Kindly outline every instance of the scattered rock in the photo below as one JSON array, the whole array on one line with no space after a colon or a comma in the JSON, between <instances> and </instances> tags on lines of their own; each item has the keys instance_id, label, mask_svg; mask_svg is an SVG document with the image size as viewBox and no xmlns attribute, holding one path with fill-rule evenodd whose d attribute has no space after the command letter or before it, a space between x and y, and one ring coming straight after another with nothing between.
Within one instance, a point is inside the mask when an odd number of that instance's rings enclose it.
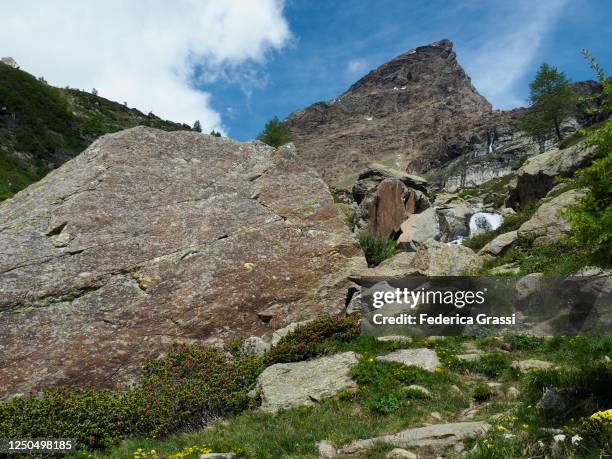
<instances>
[{"instance_id":1,"label":"scattered rock","mask_svg":"<svg viewBox=\"0 0 612 459\"><path fill-rule=\"evenodd\" d=\"M456 385L454 384L450 386L450 390L456 395L458 396L462 396L464 395L460 388Z\"/></svg>"},{"instance_id":2,"label":"scattered rock","mask_svg":"<svg viewBox=\"0 0 612 459\"><path fill-rule=\"evenodd\" d=\"M487 385L491 391L492 394L495 395L499 395L501 392L502 384L498 382L487 382Z\"/></svg>"},{"instance_id":3,"label":"scattered rock","mask_svg":"<svg viewBox=\"0 0 612 459\"><path fill-rule=\"evenodd\" d=\"M520 278L517 282L515 286L517 293L517 300L521 301L526 299L532 295L540 291L544 277L543 273L532 273L527 275Z\"/></svg>"},{"instance_id":4,"label":"scattered rock","mask_svg":"<svg viewBox=\"0 0 612 459\"><path fill-rule=\"evenodd\" d=\"M510 386L506 392L506 396L511 400L516 400L520 397L521 393L520 390L513 386Z\"/></svg>"},{"instance_id":5,"label":"scattered rock","mask_svg":"<svg viewBox=\"0 0 612 459\"><path fill-rule=\"evenodd\" d=\"M458 422L456 423L438 424L424 427L408 429L395 434L385 435L378 437L362 440L357 440L347 445L338 451L342 454L355 454L379 444L387 444L403 448L408 447L443 446L453 445L469 437L480 435L487 432L490 428L489 424L485 422Z\"/></svg>"},{"instance_id":6,"label":"scattered rock","mask_svg":"<svg viewBox=\"0 0 612 459\"><path fill-rule=\"evenodd\" d=\"M459 199L443 206L437 208L441 230L444 236L443 239L446 241L453 240L461 236L465 237L469 236L469 219L475 212L474 208L469 204L463 200Z\"/></svg>"},{"instance_id":7,"label":"scattered rock","mask_svg":"<svg viewBox=\"0 0 612 459\"><path fill-rule=\"evenodd\" d=\"M518 231L518 237L531 237L535 238L534 243L539 244L552 242L569 233L571 228L567 220L563 218L559 215L560 210L565 208L570 205L576 203L580 197L584 195L584 192L580 190L570 190L548 201L543 202L538 208L532 218L522 224Z\"/></svg>"},{"instance_id":8,"label":"scattered rock","mask_svg":"<svg viewBox=\"0 0 612 459\"><path fill-rule=\"evenodd\" d=\"M408 343L412 342L412 337L408 336L395 335L391 335L389 336L380 336L376 338L377 341L384 342L403 342Z\"/></svg>"},{"instance_id":9,"label":"scattered rock","mask_svg":"<svg viewBox=\"0 0 612 459\"><path fill-rule=\"evenodd\" d=\"M319 452L319 456L325 458L332 458L337 456L337 451L335 447L331 442L325 440L321 440L315 444Z\"/></svg>"},{"instance_id":10,"label":"scattered rock","mask_svg":"<svg viewBox=\"0 0 612 459\"><path fill-rule=\"evenodd\" d=\"M515 263L508 263L496 267L489 270L489 273L494 275L505 274L515 275L520 273L520 267Z\"/></svg>"},{"instance_id":11,"label":"scattered rock","mask_svg":"<svg viewBox=\"0 0 612 459\"><path fill-rule=\"evenodd\" d=\"M292 332L299 327L307 324L313 321L315 319L310 319L303 321L290 323L290 324L273 332L271 340L271 345L277 344L283 337Z\"/></svg>"},{"instance_id":12,"label":"scattered rock","mask_svg":"<svg viewBox=\"0 0 612 459\"><path fill-rule=\"evenodd\" d=\"M434 412L436 411L432 412L429 415L431 418L437 421L441 421L442 419L442 415L438 412Z\"/></svg>"},{"instance_id":13,"label":"scattered rock","mask_svg":"<svg viewBox=\"0 0 612 459\"><path fill-rule=\"evenodd\" d=\"M417 455L407 450L400 448L395 448L386 454L385 457L389 458L398 459L418 459Z\"/></svg>"},{"instance_id":14,"label":"scattered rock","mask_svg":"<svg viewBox=\"0 0 612 459\"><path fill-rule=\"evenodd\" d=\"M421 275L425 274L416 263L416 256L414 252L401 252L389 259L385 260L380 264L373 268L365 268L361 269L357 272L350 275L349 279L361 286L370 287L379 282L383 278L391 281L405 278L406 276Z\"/></svg>"},{"instance_id":15,"label":"scattered rock","mask_svg":"<svg viewBox=\"0 0 612 459\"><path fill-rule=\"evenodd\" d=\"M401 233L398 239L398 243L405 248L414 248L428 240L438 240L441 236L440 224L438 215L435 209L431 207L420 213L411 215L401 225Z\"/></svg>"},{"instance_id":16,"label":"scattered rock","mask_svg":"<svg viewBox=\"0 0 612 459\"><path fill-rule=\"evenodd\" d=\"M478 253L480 256L489 257L493 257L501 255L511 244L515 242L518 237L518 231L510 231L512 232L504 233L499 235L494 239L485 245Z\"/></svg>"},{"instance_id":17,"label":"scattered rock","mask_svg":"<svg viewBox=\"0 0 612 459\"><path fill-rule=\"evenodd\" d=\"M512 362L512 367L523 372L525 372L536 369L549 369L555 366L550 362L534 359L528 359L526 360L521 360Z\"/></svg>"},{"instance_id":18,"label":"scattered rock","mask_svg":"<svg viewBox=\"0 0 612 459\"><path fill-rule=\"evenodd\" d=\"M456 357L458 360L466 362L476 361L480 359L482 357L482 353L470 353L468 354L457 354Z\"/></svg>"},{"instance_id":19,"label":"scattered rock","mask_svg":"<svg viewBox=\"0 0 612 459\"><path fill-rule=\"evenodd\" d=\"M413 384L414 385L410 385L405 388L406 391L410 391L419 392L423 397L427 398L431 397L431 392L427 389L424 387L419 385Z\"/></svg>"},{"instance_id":20,"label":"scattered rock","mask_svg":"<svg viewBox=\"0 0 612 459\"><path fill-rule=\"evenodd\" d=\"M460 245L453 245L435 241L427 241L414 252L401 252L393 257L384 261L379 265L373 268L362 268L349 276L350 280L363 287L371 287L377 283L383 278L390 281L404 279L408 276L459 276L479 273L482 265L482 259L473 251L467 247Z\"/></svg>"},{"instance_id":21,"label":"scattered rock","mask_svg":"<svg viewBox=\"0 0 612 459\"><path fill-rule=\"evenodd\" d=\"M261 393L262 401L261 410L272 412L297 406L314 404L324 398L330 397L342 390L349 389L356 389L357 385L351 378L350 368L358 362L358 354L351 352L343 353L302 362L275 364L265 369L259 377L257 383L257 387Z\"/></svg>"},{"instance_id":22,"label":"scattered rock","mask_svg":"<svg viewBox=\"0 0 612 459\"><path fill-rule=\"evenodd\" d=\"M242 342L241 349L241 353L246 356L260 356L267 352L271 347L270 343L268 343L259 337L253 336L246 339Z\"/></svg>"},{"instance_id":23,"label":"scattered rock","mask_svg":"<svg viewBox=\"0 0 612 459\"><path fill-rule=\"evenodd\" d=\"M547 418L552 418L564 414L568 407L566 396L560 390L553 388L547 388L545 391L541 399L538 403L537 408L541 415Z\"/></svg>"},{"instance_id":24,"label":"scattered rock","mask_svg":"<svg viewBox=\"0 0 612 459\"><path fill-rule=\"evenodd\" d=\"M441 363L438 358L437 353L433 350L425 348L418 348L416 349L402 349L394 351L386 355L377 357L377 360L382 361L398 362L408 366L415 366L430 371L434 371L437 367L441 367Z\"/></svg>"},{"instance_id":25,"label":"scattered rock","mask_svg":"<svg viewBox=\"0 0 612 459\"><path fill-rule=\"evenodd\" d=\"M588 164L592 158L593 148L585 146L583 142L573 146L563 149L554 148L540 154L529 157L517 172L517 178L506 200L506 206L516 208L521 204L544 197L557 183L557 177L569 177L578 169Z\"/></svg>"},{"instance_id":26,"label":"scattered rock","mask_svg":"<svg viewBox=\"0 0 612 459\"><path fill-rule=\"evenodd\" d=\"M424 245L417 250L413 263L418 270L429 276L456 276L478 274L482 265L482 261L475 252L467 247L460 245L453 245L435 241L427 241Z\"/></svg>"},{"instance_id":27,"label":"scattered rock","mask_svg":"<svg viewBox=\"0 0 612 459\"><path fill-rule=\"evenodd\" d=\"M346 315L348 315L352 314L356 312L361 312L363 308L362 299L361 293L358 291L356 292L355 292L351 298L349 303L346 309Z\"/></svg>"}]
</instances>

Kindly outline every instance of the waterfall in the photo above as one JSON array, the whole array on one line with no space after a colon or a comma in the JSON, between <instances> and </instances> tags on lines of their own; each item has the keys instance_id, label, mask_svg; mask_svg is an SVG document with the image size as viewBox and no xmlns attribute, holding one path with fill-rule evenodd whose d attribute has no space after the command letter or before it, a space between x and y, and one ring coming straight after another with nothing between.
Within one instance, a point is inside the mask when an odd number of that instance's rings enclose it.
<instances>
[{"instance_id":1,"label":"waterfall","mask_svg":"<svg viewBox=\"0 0 612 459\"><path fill-rule=\"evenodd\" d=\"M486 141L487 147L486 145L487 153L492 153L493 151L493 145L495 138L495 132L488 129L487 133L487 137Z\"/></svg>"},{"instance_id":2,"label":"waterfall","mask_svg":"<svg viewBox=\"0 0 612 459\"><path fill-rule=\"evenodd\" d=\"M469 224L470 236L483 232L487 232L492 231L496 229L502 224L503 220L503 216L495 213L477 212L470 219Z\"/></svg>"}]
</instances>

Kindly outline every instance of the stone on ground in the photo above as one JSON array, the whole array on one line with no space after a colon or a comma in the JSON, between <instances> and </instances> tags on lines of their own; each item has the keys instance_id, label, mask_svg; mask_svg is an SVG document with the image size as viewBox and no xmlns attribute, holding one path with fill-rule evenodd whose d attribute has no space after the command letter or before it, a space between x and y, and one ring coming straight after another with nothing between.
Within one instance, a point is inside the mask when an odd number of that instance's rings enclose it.
<instances>
[{"instance_id":1,"label":"stone on ground","mask_svg":"<svg viewBox=\"0 0 612 459\"><path fill-rule=\"evenodd\" d=\"M488 257L493 257L501 255L505 250L508 247L519 237L517 231L512 231L510 232L501 234L487 244L479 250L478 255Z\"/></svg>"},{"instance_id":2,"label":"stone on ground","mask_svg":"<svg viewBox=\"0 0 612 459\"><path fill-rule=\"evenodd\" d=\"M332 458L337 456L337 451L335 447L331 442L325 440L321 440L315 444L319 452L319 456L325 458Z\"/></svg>"},{"instance_id":3,"label":"stone on ground","mask_svg":"<svg viewBox=\"0 0 612 459\"><path fill-rule=\"evenodd\" d=\"M399 459L418 459L418 456L412 452L409 451L401 448L396 448L388 452L385 456L386 458Z\"/></svg>"},{"instance_id":4,"label":"stone on ground","mask_svg":"<svg viewBox=\"0 0 612 459\"><path fill-rule=\"evenodd\" d=\"M548 201L543 202L538 208L533 216L518 229L518 237L535 237L534 244L541 244L553 242L570 233L571 227L568 221L559 215L560 211L570 205L577 203L579 198L585 194L580 190L570 190Z\"/></svg>"},{"instance_id":5,"label":"stone on ground","mask_svg":"<svg viewBox=\"0 0 612 459\"><path fill-rule=\"evenodd\" d=\"M340 454L354 454L373 447L380 444L387 444L403 448L408 447L445 446L452 445L461 442L467 438L480 435L488 431L491 426L485 422L458 422L454 423L438 424L424 427L408 429L395 434L385 435L368 439L354 441L339 450Z\"/></svg>"},{"instance_id":6,"label":"stone on ground","mask_svg":"<svg viewBox=\"0 0 612 459\"><path fill-rule=\"evenodd\" d=\"M351 352L338 354L301 362L275 364L265 369L259 377L256 388L260 390L262 399L261 410L271 412L303 405L312 405L323 399L334 395L341 390L350 389L356 389L357 385L351 378L350 368L358 362L358 354Z\"/></svg>"},{"instance_id":7,"label":"stone on ground","mask_svg":"<svg viewBox=\"0 0 612 459\"><path fill-rule=\"evenodd\" d=\"M386 355L377 357L377 360L382 361L401 363L408 366L415 366L429 371L433 371L442 365L438 358L436 351L425 348L418 348L416 349L402 349L394 351Z\"/></svg>"},{"instance_id":8,"label":"stone on ground","mask_svg":"<svg viewBox=\"0 0 612 459\"><path fill-rule=\"evenodd\" d=\"M441 236L441 232L439 218L434 208L430 207L421 213L410 215L407 220L401 224L401 233L398 239L398 243L403 246L410 247L415 244L419 245L428 240L438 240Z\"/></svg>"},{"instance_id":9,"label":"stone on ground","mask_svg":"<svg viewBox=\"0 0 612 459\"><path fill-rule=\"evenodd\" d=\"M267 352L272 346L260 337L252 336L243 341L241 347L241 354L247 356L260 356Z\"/></svg>"},{"instance_id":10,"label":"stone on ground","mask_svg":"<svg viewBox=\"0 0 612 459\"><path fill-rule=\"evenodd\" d=\"M554 367L553 363L536 359L528 359L526 360L519 360L512 363L512 367L521 371L524 372L537 369L549 369Z\"/></svg>"}]
</instances>

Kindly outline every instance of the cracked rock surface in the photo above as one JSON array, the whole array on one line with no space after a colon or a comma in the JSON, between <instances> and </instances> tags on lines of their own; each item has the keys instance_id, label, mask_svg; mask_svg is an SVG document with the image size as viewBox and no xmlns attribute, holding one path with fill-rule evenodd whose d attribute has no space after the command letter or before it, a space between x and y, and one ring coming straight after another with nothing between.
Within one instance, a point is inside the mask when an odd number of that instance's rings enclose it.
<instances>
[{"instance_id":1,"label":"cracked rock surface","mask_svg":"<svg viewBox=\"0 0 612 459\"><path fill-rule=\"evenodd\" d=\"M101 137L83 153L0 206L0 398L57 384L88 384L110 386L131 382L142 359L161 355L174 344L198 342L217 343L232 337L258 335L319 314L339 312L344 306L348 271L366 266L359 249L343 222L321 177L301 165L290 145L277 150L257 141L245 143L189 132L167 132L140 127ZM265 322L257 315L261 310L269 311Z\"/></svg>"}]
</instances>

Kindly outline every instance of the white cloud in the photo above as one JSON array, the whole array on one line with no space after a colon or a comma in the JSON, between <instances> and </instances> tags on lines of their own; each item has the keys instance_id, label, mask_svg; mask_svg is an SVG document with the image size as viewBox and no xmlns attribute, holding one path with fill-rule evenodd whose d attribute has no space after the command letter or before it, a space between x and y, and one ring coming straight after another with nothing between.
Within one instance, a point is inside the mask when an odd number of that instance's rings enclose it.
<instances>
[{"instance_id":1,"label":"white cloud","mask_svg":"<svg viewBox=\"0 0 612 459\"><path fill-rule=\"evenodd\" d=\"M0 32L0 54L14 57L23 69L38 76L42 75L52 84L87 89L96 88L101 96L128 104L146 112L150 110L167 119L189 123L199 118L205 130L222 128L221 116L210 106L210 95L193 87L194 68L210 75L240 73L241 66L262 65L270 51L281 49L292 37L283 14L282 0L151 0L147 1L103 0L91 1L69 0L24 0L15 2L3 2Z\"/></svg>"},{"instance_id":2,"label":"white cloud","mask_svg":"<svg viewBox=\"0 0 612 459\"><path fill-rule=\"evenodd\" d=\"M352 59L347 62L346 68L346 72L351 76L364 72L368 67L367 62L363 59Z\"/></svg>"},{"instance_id":3,"label":"white cloud","mask_svg":"<svg viewBox=\"0 0 612 459\"><path fill-rule=\"evenodd\" d=\"M493 27L488 35L482 38L482 45L465 52L464 67L471 77L476 88L498 108L511 108L525 105L525 99L519 96L516 85L533 67L535 58L543 39L555 24L568 0L556 0L540 1L525 0L511 3L512 11L499 10L497 18L492 18Z\"/></svg>"}]
</instances>

